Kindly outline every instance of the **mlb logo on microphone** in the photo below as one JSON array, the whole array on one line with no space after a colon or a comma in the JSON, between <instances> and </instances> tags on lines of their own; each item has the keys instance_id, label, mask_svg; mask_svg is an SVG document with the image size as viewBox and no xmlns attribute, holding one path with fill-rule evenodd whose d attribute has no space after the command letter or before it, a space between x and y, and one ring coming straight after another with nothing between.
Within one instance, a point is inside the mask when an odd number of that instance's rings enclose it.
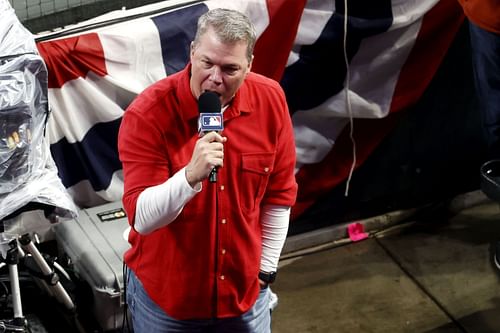
<instances>
[{"instance_id":1,"label":"mlb logo on microphone","mask_svg":"<svg viewBox=\"0 0 500 333\"><path fill-rule=\"evenodd\" d=\"M215 131L222 131L223 129L223 121L222 114L220 113L202 113L199 120L200 122L200 131L204 132Z\"/></svg>"}]
</instances>

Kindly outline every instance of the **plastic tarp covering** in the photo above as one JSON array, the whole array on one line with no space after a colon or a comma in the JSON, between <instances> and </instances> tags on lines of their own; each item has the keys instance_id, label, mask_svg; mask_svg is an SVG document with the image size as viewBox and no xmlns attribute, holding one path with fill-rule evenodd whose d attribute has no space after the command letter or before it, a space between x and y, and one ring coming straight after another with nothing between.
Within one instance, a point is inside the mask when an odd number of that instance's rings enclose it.
<instances>
[{"instance_id":1,"label":"plastic tarp covering","mask_svg":"<svg viewBox=\"0 0 500 333\"><path fill-rule=\"evenodd\" d=\"M48 90L48 74L44 61L38 53L33 36L19 21L13 9L7 0L0 0L0 221L8 220L29 207L43 208L49 221L56 222L66 218L76 218L77 209L58 176L57 168L53 160L45 136L45 126L49 115Z\"/></svg>"}]
</instances>

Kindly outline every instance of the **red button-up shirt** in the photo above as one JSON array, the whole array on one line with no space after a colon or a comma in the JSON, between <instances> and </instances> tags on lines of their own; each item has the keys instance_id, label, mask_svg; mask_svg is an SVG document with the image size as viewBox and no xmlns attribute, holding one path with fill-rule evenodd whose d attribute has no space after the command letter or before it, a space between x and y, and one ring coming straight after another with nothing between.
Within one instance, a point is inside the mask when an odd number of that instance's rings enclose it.
<instances>
[{"instance_id":1,"label":"red button-up shirt","mask_svg":"<svg viewBox=\"0 0 500 333\"><path fill-rule=\"evenodd\" d=\"M459 2L462 6L465 14L468 18L470 20L481 28L494 33L500 34L500 0L459 0Z\"/></svg>"},{"instance_id":2,"label":"red button-up shirt","mask_svg":"<svg viewBox=\"0 0 500 333\"><path fill-rule=\"evenodd\" d=\"M229 317L241 315L253 305L259 293L258 273L261 255L261 237L260 210L264 204L291 206L295 202L297 187L294 175L295 149L292 125L283 91L278 83L254 73L250 73L224 113L224 134L228 139L224 147L224 166L218 170L218 183L203 182L201 192L185 205L181 213L172 223L147 235L140 235L133 229L128 237L132 247L125 255L125 262L137 275L150 297L171 316L178 319ZM156 83L147 89L129 106L123 118L119 135L119 152L123 167L125 185L123 203L133 227L137 197L144 189L164 182L189 162L195 143L199 136L197 131L198 107L189 87L190 65L185 69Z\"/></svg>"}]
</instances>

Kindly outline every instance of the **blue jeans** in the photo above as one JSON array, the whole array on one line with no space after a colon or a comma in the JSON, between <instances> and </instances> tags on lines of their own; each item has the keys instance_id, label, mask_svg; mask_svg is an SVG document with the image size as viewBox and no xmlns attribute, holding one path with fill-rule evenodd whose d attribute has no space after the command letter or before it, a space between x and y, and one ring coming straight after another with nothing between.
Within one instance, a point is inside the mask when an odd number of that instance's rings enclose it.
<instances>
[{"instance_id":1,"label":"blue jeans","mask_svg":"<svg viewBox=\"0 0 500 333\"><path fill-rule=\"evenodd\" d=\"M483 125L485 138L488 148L488 158L500 158L500 35L484 30L473 23L469 21L469 28L471 40L472 58L476 91L478 98L478 104L481 114Z\"/></svg>"},{"instance_id":2,"label":"blue jeans","mask_svg":"<svg viewBox=\"0 0 500 333\"><path fill-rule=\"evenodd\" d=\"M127 269L127 282L126 299L132 318L132 322L135 333L176 333L180 332L201 333L271 333L271 322L269 306L269 288L261 289L258 299L252 308L241 316L231 318L199 320L177 320L169 316L155 303L150 298L145 291L141 283L130 269Z\"/></svg>"}]
</instances>

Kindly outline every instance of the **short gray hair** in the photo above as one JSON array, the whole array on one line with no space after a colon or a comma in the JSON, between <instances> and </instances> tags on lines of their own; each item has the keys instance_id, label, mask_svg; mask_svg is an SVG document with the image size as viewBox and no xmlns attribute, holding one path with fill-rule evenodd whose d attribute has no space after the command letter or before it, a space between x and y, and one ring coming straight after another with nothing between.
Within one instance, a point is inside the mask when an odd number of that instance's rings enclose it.
<instances>
[{"instance_id":1,"label":"short gray hair","mask_svg":"<svg viewBox=\"0 0 500 333\"><path fill-rule=\"evenodd\" d=\"M252 23L247 16L240 12L235 10L220 8L216 8L205 13L198 18L197 31L193 43L196 48L200 38L211 26L222 43L233 43L243 41L247 42L247 58L249 62L251 62L256 39L256 35L254 27Z\"/></svg>"}]
</instances>

